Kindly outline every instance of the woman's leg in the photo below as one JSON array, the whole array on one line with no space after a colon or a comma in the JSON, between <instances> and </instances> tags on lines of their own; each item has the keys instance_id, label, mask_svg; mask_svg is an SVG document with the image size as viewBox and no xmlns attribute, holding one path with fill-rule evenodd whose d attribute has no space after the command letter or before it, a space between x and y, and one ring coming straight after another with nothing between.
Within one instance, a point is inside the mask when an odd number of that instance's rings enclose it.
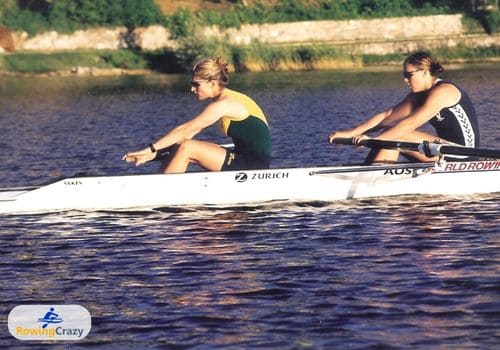
<instances>
[{"instance_id":1,"label":"woman's leg","mask_svg":"<svg viewBox=\"0 0 500 350\"><path fill-rule=\"evenodd\" d=\"M180 144L172 158L163 171L165 173L181 173L186 172L189 163L194 163L210 171L219 171L223 164L226 154L226 149L216 144L203 141L193 140L186 140Z\"/></svg>"},{"instance_id":2,"label":"woman's leg","mask_svg":"<svg viewBox=\"0 0 500 350\"><path fill-rule=\"evenodd\" d=\"M366 159L365 163L396 163L399 157L400 151L385 149L380 149L374 157L372 154L372 159ZM434 142L440 138L436 136L431 134L418 131L414 131L409 133L403 137L398 138L398 141L422 143L424 141ZM414 151L402 151L400 152L404 154L414 158L419 161L424 162L430 162L439 160L437 156L430 158L418 152Z\"/></svg>"}]
</instances>

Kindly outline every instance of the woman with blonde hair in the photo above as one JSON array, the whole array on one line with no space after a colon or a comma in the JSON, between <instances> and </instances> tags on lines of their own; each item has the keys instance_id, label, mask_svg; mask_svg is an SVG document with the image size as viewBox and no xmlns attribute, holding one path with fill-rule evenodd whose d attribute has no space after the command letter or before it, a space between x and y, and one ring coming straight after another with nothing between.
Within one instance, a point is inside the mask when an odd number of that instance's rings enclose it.
<instances>
[{"instance_id":1,"label":"woman with blonde hair","mask_svg":"<svg viewBox=\"0 0 500 350\"><path fill-rule=\"evenodd\" d=\"M479 128L474 108L470 99L466 92L452 82L440 79L437 75L444 71L443 67L428 54L424 52L418 52L406 58L403 65L403 74L404 80L411 90L402 101L393 107L374 116L352 129L343 131L334 131L329 136L329 142L334 143L336 138L352 138L354 144L358 144L360 140L369 138L364 134L377 130L384 129L376 139L412 142L421 142L425 141L456 144L468 147L479 147ZM373 149L366 158L365 163L392 163L397 161L400 153L418 161L435 161L438 157L429 157L414 151L405 151L382 149ZM436 135L416 130L428 121L435 129Z\"/></svg>"},{"instance_id":2,"label":"woman with blonde hair","mask_svg":"<svg viewBox=\"0 0 500 350\"><path fill-rule=\"evenodd\" d=\"M271 143L268 122L261 108L249 97L239 92L226 88L229 80L227 61L219 57L201 60L193 66L191 77L191 90L199 100L211 99L212 100L200 114L176 127L144 149L134 152L130 152L123 156L123 160L139 165L155 159L161 150L172 148L173 152L168 163L162 171L166 173L182 173L186 171L190 163L196 164L207 170L213 171L232 170L266 169L270 167L271 150ZM219 121L224 134L232 138L235 150L229 150L217 144L193 139L200 131Z\"/></svg>"}]
</instances>

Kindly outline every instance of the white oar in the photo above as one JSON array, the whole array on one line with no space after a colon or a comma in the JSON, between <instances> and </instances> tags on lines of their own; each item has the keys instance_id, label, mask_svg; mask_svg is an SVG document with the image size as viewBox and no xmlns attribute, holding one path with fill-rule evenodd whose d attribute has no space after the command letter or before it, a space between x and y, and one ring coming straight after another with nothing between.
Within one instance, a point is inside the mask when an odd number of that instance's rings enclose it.
<instances>
[{"instance_id":1,"label":"white oar","mask_svg":"<svg viewBox=\"0 0 500 350\"><path fill-rule=\"evenodd\" d=\"M416 151L429 157L441 155L454 155L475 157L496 159L500 158L500 150L485 149L473 148L461 146L454 146L424 141L421 143L397 141L374 139L364 139L359 142L358 145L373 148L380 148ZM336 138L333 142L337 144L353 145L353 140L349 138Z\"/></svg>"}]
</instances>

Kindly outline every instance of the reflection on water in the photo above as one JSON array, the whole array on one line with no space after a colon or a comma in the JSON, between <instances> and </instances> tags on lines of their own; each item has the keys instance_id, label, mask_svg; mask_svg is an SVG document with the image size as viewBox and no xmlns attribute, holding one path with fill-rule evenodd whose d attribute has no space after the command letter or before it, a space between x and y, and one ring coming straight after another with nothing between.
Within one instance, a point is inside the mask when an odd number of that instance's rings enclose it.
<instances>
[{"instance_id":1,"label":"reflection on water","mask_svg":"<svg viewBox=\"0 0 500 350\"><path fill-rule=\"evenodd\" d=\"M151 344L192 346L202 345L254 348L311 346L315 348L324 346L359 347L408 345L412 347L425 347L431 344L487 346L495 344L495 325L488 321L497 308L498 256L498 219L494 228L486 230L475 223L497 219L498 199L491 195L468 197L468 206L464 206L462 198L431 197L427 198L404 197L315 205L267 206L244 210L188 210L184 212L106 213L71 213L8 217L0 261L5 278L16 283L4 286L2 307L6 312L13 304L32 302L79 302L89 309L93 317L93 331L88 344L118 344L132 342L142 347ZM9 342L5 335L0 341Z\"/></svg>"},{"instance_id":2,"label":"reflection on water","mask_svg":"<svg viewBox=\"0 0 500 350\"><path fill-rule=\"evenodd\" d=\"M71 303L84 305L92 314L92 330L87 339L70 347L133 348L403 348L494 348L498 342L499 209L498 194L461 197L403 197L289 205L277 204L223 209L191 208L136 212L60 213L56 214L1 217L0 273L6 282L0 291L1 314L6 315L16 304ZM114 174L153 172L155 167L131 167L119 161L124 151L144 145L181 120L194 114L202 107L186 91L188 87L184 76L150 76L146 77L87 78L3 79L0 83L1 187L43 182L61 174L85 173ZM273 133L274 148L273 167L360 162L367 151L345 147L332 148L325 142L329 130L349 126L400 98L405 93L399 72L298 72L235 75L231 83L255 97L268 113ZM489 67L471 71L451 71L476 101L485 147L498 148L498 70ZM7 349L19 343L5 332L0 335L0 344ZM203 137L226 143L214 127Z\"/></svg>"}]
</instances>

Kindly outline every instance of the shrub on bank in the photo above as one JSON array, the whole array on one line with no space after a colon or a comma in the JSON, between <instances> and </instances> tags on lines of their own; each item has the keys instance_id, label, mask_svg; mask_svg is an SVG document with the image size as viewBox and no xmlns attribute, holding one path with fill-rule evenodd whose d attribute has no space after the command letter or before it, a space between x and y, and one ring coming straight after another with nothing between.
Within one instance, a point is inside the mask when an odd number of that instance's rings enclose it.
<instances>
[{"instance_id":1,"label":"shrub on bank","mask_svg":"<svg viewBox=\"0 0 500 350\"><path fill-rule=\"evenodd\" d=\"M0 24L8 27L13 30L25 31L32 34L48 30L50 26L44 14L46 9L42 8L36 10L32 10L28 7L24 8L19 6L17 0L4 0L0 2Z\"/></svg>"},{"instance_id":2,"label":"shrub on bank","mask_svg":"<svg viewBox=\"0 0 500 350\"><path fill-rule=\"evenodd\" d=\"M486 60L489 58L496 58L500 56L500 46L484 47L471 47L460 45L456 47L452 48L445 48L437 49L433 51L434 55L444 62L449 61L463 61Z\"/></svg>"},{"instance_id":3,"label":"shrub on bank","mask_svg":"<svg viewBox=\"0 0 500 350\"><path fill-rule=\"evenodd\" d=\"M188 45L179 51L161 50L154 52L140 52L128 50L98 50L94 51L86 50L46 54L36 53L16 53L8 55L0 55L0 70L21 73L45 73L61 71L69 71L74 67L116 68L131 69L149 69L160 72L173 73L189 71L193 62L202 57L210 57L222 55L227 58L235 71L254 71L321 70L389 65L400 66L407 54L371 55L352 55L347 52L329 45L301 46L290 46L274 47L256 43L243 47L228 45L221 41L213 41L205 45L195 42L191 50ZM431 51L442 62L457 62L483 60L500 57L500 47L474 48L460 46L455 48L440 49Z\"/></svg>"},{"instance_id":4,"label":"shrub on bank","mask_svg":"<svg viewBox=\"0 0 500 350\"><path fill-rule=\"evenodd\" d=\"M21 73L47 73L61 71L65 70L68 71L75 67L115 68L132 69L143 69L148 67L148 61L141 55L135 52L128 50L104 50L100 51L82 50L81 51L61 52L48 54L40 53L19 53L0 56L0 68L7 71Z\"/></svg>"},{"instance_id":5,"label":"shrub on bank","mask_svg":"<svg viewBox=\"0 0 500 350\"><path fill-rule=\"evenodd\" d=\"M486 28L489 33L496 33L500 32L500 11L496 10L498 11L492 11L486 14L485 19L486 24Z\"/></svg>"},{"instance_id":6,"label":"shrub on bank","mask_svg":"<svg viewBox=\"0 0 500 350\"><path fill-rule=\"evenodd\" d=\"M236 69L240 71L277 71L300 70L333 69L360 66L360 60L346 51L329 45L278 46L270 46L255 42L250 45L241 47L234 47L232 51L233 53L231 57Z\"/></svg>"},{"instance_id":7,"label":"shrub on bank","mask_svg":"<svg viewBox=\"0 0 500 350\"><path fill-rule=\"evenodd\" d=\"M461 45L456 46L458 47L436 49L430 50L431 54L443 63L454 62L461 62L486 61L490 58L495 58L500 56L500 46L486 47L478 47L474 48ZM407 55L406 53L395 53L397 54L379 55L362 55L362 61L364 66L374 66L388 64L401 65Z\"/></svg>"},{"instance_id":8,"label":"shrub on bank","mask_svg":"<svg viewBox=\"0 0 500 350\"><path fill-rule=\"evenodd\" d=\"M99 26L125 26L132 28L164 23L164 17L154 0L65 0L49 1L43 0L31 1L1 0L0 5L0 23L15 30L25 31L32 35L43 31L54 30L61 32L70 32L75 30Z\"/></svg>"},{"instance_id":9,"label":"shrub on bank","mask_svg":"<svg viewBox=\"0 0 500 350\"><path fill-rule=\"evenodd\" d=\"M227 58L235 71L275 71L296 70L329 69L360 66L361 62L360 57L355 57L343 50L326 44L322 45L282 46L267 45L256 41L248 45L242 46L234 45L218 39L202 40L192 37L181 40L181 46L175 50L176 64L187 72L194 62L205 57L211 57L222 56Z\"/></svg>"},{"instance_id":10,"label":"shrub on bank","mask_svg":"<svg viewBox=\"0 0 500 350\"><path fill-rule=\"evenodd\" d=\"M271 23L312 20L375 18L439 14L453 11L449 3L454 3L449 1L442 1L440 6L432 6L430 1L384 0L351 0L347 1L329 0L316 1L296 0L277 1L274 6L265 6L259 2L251 6L237 5L225 12L217 12L209 10L196 11L196 15L202 25L217 25L224 28L241 26L242 24L257 23Z\"/></svg>"}]
</instances>

